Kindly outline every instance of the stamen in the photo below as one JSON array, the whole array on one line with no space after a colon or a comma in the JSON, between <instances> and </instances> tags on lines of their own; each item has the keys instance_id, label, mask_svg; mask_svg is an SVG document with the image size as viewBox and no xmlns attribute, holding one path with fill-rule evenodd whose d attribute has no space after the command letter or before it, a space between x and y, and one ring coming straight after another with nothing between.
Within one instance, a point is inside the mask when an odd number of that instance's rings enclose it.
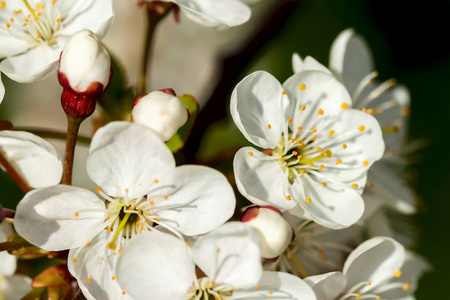
<instances>
[{"instance_id":1,"label":"stamen","mask_svg":"<svg viewBox=\"0 0 450 300\"><path fill-rule=\"evenodd\" d=\"M323 158L331 158L332 156L332 151L330 149L326 149L325 151L313 158L309 159L302 159L298 162L301 164L307 164L312 163Z\"/></svg>"},{"instance_id":2,"label":"stamen","mask_svg":"<svg viewBox=\"0 0 450 300\"><path fill-rule=\"evenodd\" d=\"M116 244L115 243L117 238L126 224L131 215L131 213L127 213L124 217L119 226L114 234L113 239L108 245L108 248L112 249L112 250L116 248Z\"/></svg>"}]
</instances>

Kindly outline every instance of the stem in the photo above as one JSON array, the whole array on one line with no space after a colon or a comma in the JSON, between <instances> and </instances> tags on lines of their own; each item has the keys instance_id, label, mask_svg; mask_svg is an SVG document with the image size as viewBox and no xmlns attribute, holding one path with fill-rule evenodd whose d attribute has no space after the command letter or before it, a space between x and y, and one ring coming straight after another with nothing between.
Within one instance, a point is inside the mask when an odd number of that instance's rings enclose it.
<instances>
[{"instance_id":1,"label":"stem","mask_svg":"<svg viewBox=\"0 0 450 300\"><path fill-rule=\"evenodd\" d=\"M15 212L14 210L3 208L0 204L0 224L7 218L14 218L15 214Z\"/></svg>"},{"instance_id":2,"label":"stem","mask_svg":"<svg viewBox=\"0 0 450 300\"><path fill-rule=\"evenodd\" d=\"M4 251L8 251L17 250L24 247L31 246L32 246L30 243L25 240L18 240L16 241L9 241L1 243L0 244L0 252Z\"/></svg>"},{"instance_id":3,"label":"stem","mask_svg":"<svg viewBox=\"0 0 450 300\"><path fill-rule=\"evenodd\" d=\"M66 133L58 131L51 129L32 127L14 127L14 130L19 131L26 131L30 133L34 134L40 137L45 138L62 140L66 140L67 136ZM87 136L78 136L77 142L84 144L89 145L91 141L91 138Z\"/></svg>"},{"instance_id":4,"label":"stem","mask_svg":"<svg viewBox=\"0 0 450 300\"><path fill-rule=\"evenodd\" d=\"M18 185L22 190L25 194L26 193L32 190L28 183L18 172L14 167L8 160L0 150L0 165L2 165L5 170L9 175Z\"/></svg>"},{"instance_id":5,"label":"stem","mask_svg":"<svg viewBox=\"0 0 450 300\"><path fill-rule=\"evenodd\" d=\"M152 44L154 33L158 23L162 19L158 17L153 17L147 14L147 22L146 35L144 43L144 50L142 56L142 66L140 74L138 80L137 91L137 95L146 93L146 87L148 78L147 76L149 68L149 65L151 61L152 51Z\"/></svg>"},{"instance_id":6,"label":"stem","mask_svg":"<svg viewBox=\"0 0 450 300\"><path fill-rule=\"evenodd\" d=\"M75 149L77 138L79 128L82 121L81 119L76 119L68 116L68 122L67 137L65 153L64 170L63 174L62 183L67 185L71 185L72 179L73 162L74 158Z\"/></svg>"}]
</instances>

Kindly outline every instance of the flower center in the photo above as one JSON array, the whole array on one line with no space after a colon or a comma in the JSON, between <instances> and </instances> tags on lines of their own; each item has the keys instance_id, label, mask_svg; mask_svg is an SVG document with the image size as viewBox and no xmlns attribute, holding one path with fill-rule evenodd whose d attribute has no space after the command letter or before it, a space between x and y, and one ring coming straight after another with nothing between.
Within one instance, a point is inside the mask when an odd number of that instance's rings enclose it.
<instances>
[{"instance_id":1,"label":"flower center","mask_svg":"<svg viewBox=\"0 0 450 300\"><path fill-rule=\"evenodd\" d=\"M232 296L234 289L228 285L224 284L220 285L215 283L210 279L206 277L200 279L195 281L194 285L189 289L188 293L181 298L181 300L233 300Z\"/></svg>"},{"instance_id":2,"label":"flower center","mask_svg":"<svg viewBox=\"0 0 450 300\"><path fill-rule=\"evenodd\" d=\"M14 7L9 7L4 1L0 1L0 15L4 15L3 10L6 10L6 14L10 16L4 18L8 21L5 25L11 35L17 38L25 41L33 47L43 44L49 45L53 45L57 43L57 33L61 27L61 14L59 10L55 5L58 0L54 0L50 3L48 0L48 4L43 4L39 2L34 5L32 0L22 0L22 3L13 3Z\"/></svg>"}]
</instances>

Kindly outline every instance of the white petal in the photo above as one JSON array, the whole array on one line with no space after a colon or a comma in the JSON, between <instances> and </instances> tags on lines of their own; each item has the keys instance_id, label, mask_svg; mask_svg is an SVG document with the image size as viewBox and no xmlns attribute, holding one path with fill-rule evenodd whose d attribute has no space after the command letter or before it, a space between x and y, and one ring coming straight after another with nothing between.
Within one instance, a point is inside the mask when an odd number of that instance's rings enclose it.
<instances>
[{"instance_id":1,"label":"white petal","mask_svg":"<svg viewBox=\"0 0 450 300\"><path fill-rule=\"evenodd\" d=\"M12 35L6 30L2 28L0 31L0 60L6 57L17 55L24 52L28 49L30 45L26 41L17 38ZM2 25L11 21L5 18L5 15L0 15L0 21Z\"/></svg>"},{"instance_id":2,"label":"white petal","mask_svg":"<svg viewBox=\"0 0 450 300\"><path fill-rule=\"evenodd\" d=\"M332 75L319 71L312 70L310 71L305 71L295 74L286 80L283 85L291 102L286 114L285 118L292 118L293 122L289 124L292 128L302 126L305 130L309 131L316 128L317 124L321 119L325 120L329 118L334 118L343 112L342 105L344 102L351 108L351 99L345 87ZM318 115L318 109L323 109L323 115ZM306 88L303 90L298 89L302 83ZM304 110L299 110L302 105L306 106Z\"/></svg>"},{"instance_id":3,"label":"white petal","mask_svg":"<svg viewBox=\"0 0 450 300\"><path fill-rule=\"evenodd\" d=\"M233 215L236 203L234 192L226 177L219 172L211 168L201 166L185 165L177 168L160 179L160 185L170 185L173 189L173 193L167 194L167 199L160 203L162 209L166 204L171 208L163 210L157 212L160 219L185 235L192 236L206 233L218 227L224 223ZM151 194L149 194L148 199L151 199ZM158 208L157 204L154 208Z\"/></svg>"},{"instance_id":4,"label":"white petal","mask_svg":"<svg viewBox=\"0 0 450 300\"><path fill-rule=\"evenodd\" d=\"M353 29L347 29L340 33L333 43L330 53L330 68L343 83L347 88L350 94L353 95L358 85L363 78L374 70L372 55L368 46L364 39L355 33Z\"/></svg>"},{"instance_id":5,"label":"white petal","mask_svg":"<svg viewBox=\"0 0 450 300\"><path fill-rule=\"evenodd\" d=\"M16 131L0 131L0 149L15 168L33 188L37 188L50 186L58 184L61 178L63 170L61 156L53 145L41 138L28 132Z\"/></svg>"},{"instance_id":6,"label":"white petal","mask_svg":"<svg viewBox=\"0 0 450 300\"><path fill-rule=\"evenodd\" d=\"M292 62L294 73L298 73L302 71L313 70L319 71L327 73L331 75L333 75L330 70L316 60L312 57L308 55L303 61L297 53L294 53L292 58Z\"/></svg>"},{"instance_id":7,"label":"white petal","mask_svg":"<svg viewBox=\"0 0 450 300\"><path fill-rule=\"evenodd\" d=\"M46 46L40 46L19 55L6 58L0 62L0 71L15 81L23 83L28 83L44 79L56 70L60 53L63 48L53 48Z\"/></svg>"},{"instance_id":8,"label":"white petal","mask_svg":"<svg viewBox=\"0 0 450 300\"><path fill-rule=\"evenodd\" d=\"M299 54L297 53L293 53L292 60L293 73L298 73L302 71L303 69L303 61Z\"/></svg>"},{"instance_id":9,"label":"white petal","mask_svg":"<svg viewBox=\"0 0 450 300\"><path fill-rule=\"evenodd\" d=\"M362 281L366 281L371 282L373 287L387 279L393 277L394 272L400 269L403 264L405 257L405 251L402 245L390 238L384 237L376 237L366 241L357 247L349 256L344 264L343 273L347 279L347 290Z\"/></svg>"},{"instance_id":10,"label":"white petal","mask_svg":"<svg viewBox=\"0 0 450 300\"><path fill-rule=\"evenodd\" d=\"M93 32L101 39L105 36L107 31L114 20L115 0L90 0L86 1L70 0L66 0L59 3L57 2L62 10L66 13L69 11L67 17L62 19L62 22L64 26L60 34L63 36L70 36L83 29L88 29Z\"/></svg>"},{"instance_id":11,"label":"white petal","mask_svg":"<svg viewBox=\"0 0 450 300\"><path fill-rule=\"evenodd\" d=\"M285 108L288 104L288 98L282 94L283 88L276 78L264 71L259 71L251 74L244 78L235 88L232 93L230 106L232 117L236 125L248 140L254 144L263 148L274 148L281 141L281 134L285 124L284 113Z\"/></svg>"},{"instance_id":12,"label":"white petal","mask_svg":"<svg viewBox=\"0 0 450 300\"><path fill-rule=\"evenodd\" d=\"M126 292L138 300L169 300L178 299L185 294L192 285L196 278L195 273L195 266L192 261L190 248L187 247L184 242L171 235L155 231L143 234L134 238L128 243L119 256L116 272L118 280Z\"/></svg>"},{"instance_id":13,"label":"white petal","mask_svg":"<svg viewBox=\"0 0 450 300\"><path fill-rule=\"evenodd\" d=\"M237 186L242 195L248 199L253 203L261 206L268 205L272 205L283 210L289 210L295 207L296 203L285 198L289 195L288 190L289 182L284 174L279 161L273 160L261 160L256 157L269 157L264 154L251 147L244 147L237 152L234 159L233 166L235 174L235 178ZM250 152L254 154L251 157L248 153Z\"/></svg>"},{"instance_id":14,"label":"white petal","mask_svg":"<svg viewBox=\"0 0 450 300\"><path fill-rule=\"evenodd\" d=\"M14 275L14 276L6 278L6 281L2 287L2 293L0 296L4 296L6 300L19 300L27 294L31 289L31 278L21 275Z\"/></svg>"},{"instance_id":15,"label":"white petal","mask_svg":"<svg viewBox=\"0 0 450 300\"><path fill-rule=\"evenodd\" d=\"M169 2L174 2L179 5L184 14L190 19L196 23L216 29L221 30L240 25L248 21L251 15L251 9L241 1L237 0L223 0L219 1L211 0L175 0Z\"/></svg>"},{"instance_id":16,"label":"white petal","mask_svg":"<svg viewBox=\"0 0 450 300\"><path fill-rule=\"evenodd\" d=\"M320 183L327 180L322 177L311 175L302 176L301 182L295 181L291 188L294 201L298 202L305 211L308 218L312 219L321 225L329 228L338 229L347 227L357 222L364 212L364 203L359 193L350 187L344 186L328 182L325 187ZM302 188L305 192L305 199L301 192ZM303 188L299 186L302 183ZM302 215L297 216L302 218ZM294 211L290 213L296 213Z\"/></svg>"},{"instance_id":17,"label":"white petal","mask_svg":"<svg viewBox=\"0 0 450 300\"><path fill-rule=\"evenodd\" d=\"M113 250L109 249L107 246L109 234L106 230L104 230L92 240L89 246L83 245L83 249L71 249L69 253L68 262L68 268L71 274L76 278L84 296L89 300L104 299L114 299L133 300L128 294L123 295L123 290L120 286L118 280L114 277L117 277L113 270L119 254Z\"/></svg>"},{"instance_id":18,"label":"white petal","mask_svg":"<svg viewBox=\"0 0 450 300\"><path fill-rule=\"evenodd\" d=\"M155 180L162 174L172 169L175 164L173 157L170 151L157 135L151 129L139 124L127 122L112 122L98 130L94 136L91 143L90 152L87 162L87 170L89 177L109 195L116 197L127 197L132 199L146 194Z\"/></svg>"},{"instance_id":19,"label":"white petal","mask_svg":"<svg viewBox=\"0 0 450 300\"><path fill-rule=\"evenodd\" d=\"M265 299L278 299L301 300L315 300L317 299L313 291L306 282L293 275L280 272L264 272L262 277L258 284L251 289L243 290L238 289L233 294L233 298L238 299L250 299L254 300Z\"/></svg>"},{"instance_id":20,"label":"white petal","mask_svg":"<svg viewBox=\"0 0 450 300\"><path fill-rule=\"evenodd\" d=\"M0 276L11 276L15 273L16 267L16 257L12 255L10 255L7 251L4 251L0 252ZM10 224L6 222L4 222L0 224L0 243L4 242L6 241L8 236L12 234L12 232L10 232Z\"/></svg>"},{"instance_id":21,"label":"white petal","mask_svg":"<svg viewBox=\"0 0 450 300\"><path fill-rule=\"evenodd\" d=\"M39 189L28 192L18 205L14 221L15 228L18 233L28 241L34 245L50 251L58 251L75 248L84 244L87 238L92 232L100 227L104 221L106 216L106 211L104 202L100 200L91 192L87 190L75 187L62 185L52 187Z\"/></svg>"},{"instance_id":22,"label":"white petal","mask_svg":"<svg viewBox=\"0 0 450 300\"><path fill-rule=\"evenodd\" d=\"M5 95L5 88L1 78L1 71L0 74L0 105L1 103L2 102Z\"/></svg>"},{"instance_id":23,"label":"white petal","mask_svg":"<svg viewBox=\"0 0 450 300\"><path fill-rule=\"evenodd\" d=\"M311 286L316 295L318 299L323 300L334 300L343 292L346 285L346 279L344 275L340 272L332 272L324 274L315 276L311 276L304 279L305 282L310 286Z\"/></svg>"},{"instance_id":24,"label":"white petal","mask_svg":"<svg viewBox=\"0 0 450 300\"><path fill-rule=\"evenodd\" d=\"M224 225L212 232L198 238L193 248L193 258L196 264L213 282L223 284L228 284L236 288L249 288L256 285L262 275L261 254L261 247L257 234L248 226L239 222L231 222Z\"/></svg>"}]
</instances>

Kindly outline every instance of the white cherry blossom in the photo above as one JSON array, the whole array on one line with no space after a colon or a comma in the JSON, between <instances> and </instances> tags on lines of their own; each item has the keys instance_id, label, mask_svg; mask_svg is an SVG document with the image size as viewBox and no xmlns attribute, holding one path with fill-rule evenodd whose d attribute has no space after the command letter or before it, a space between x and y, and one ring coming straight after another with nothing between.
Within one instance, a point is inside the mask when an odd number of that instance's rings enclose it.
<instances>
[{"instance_id":1,"label":"white cherry blossom","mask_svg":"<svg viewBox=\"0 0 450 300\"><path fill-rule=\"evenodd\" d=\"M117 265L117 276L124 290L138 300L183 300L206 299L210 298L227 300L238 299L270 299L313 300L317 299L311 289L300 279L287 273L269 272L263 272L260 260L261 251L258 237L249 226L238 222L232 222L224 225L212 232L200 237L192 246L181 241L171 235L154 232L144 234L131 241L124 250ZM199 268L197 277L195 266Z\"/></svg>"},{"instance_id":2,"label":"white cherry blossom","mask_svg":"<svg viewBox=\"0 0 450 300\"><path fill-rule=\"evenodd\" d=\"M422 274L429 269L429 265L421 258L411 253L405 253L404 247L391 238L383 237L375 237L363 243L354 250L349 256L346 261L342 272L332 272L321 275L308 277L304 280L312 287L316 294L318 300L343 300L347 299L352 300L360 299L395 300L408 300L415 299L413 295L417 285L417 281Z\"/></svg>"},{"instance_id":3,"label":"white cherry blossom","mask_svg":"<svg viewBox=\"0 0 450 300\"><path fill-rule=\"evenodd\" d=\"M352 109L351 99L344 86L331 75L317 71L306 71L293 75L282 85L271 75L261 70L244 78L234 89L231 99L231 113L234 121L239 129L250 142L263 149L262 151L249 147L242 148L237 153L234 160L234 170L238 189L247 199L260 206L271 205L306 219L311 219L324 226L336 229L347 227L358 221L364 210L364 204L360 195L366 182L366 173L370 166L383 155L384 147L380 126L371 115Z\"/></svg>"},{"instance_id":4,"label":"white cherry blossom","mask_svg":"<svg viewBox=\"0 0 450 300\"><path fill-rule=\"evenodd\" d=\"M70 36L83 29L89 29L101 38L105 35L113 20L115 0L10 0L0 0L0 71L12 79L19 82L33 82L44 78L57 69L59 56L65 44ZM0 102L3 98L3 86L0 82Z\"/></svg>"},{"instance_id":5,"label":"white cherry blossom","mask_svg":"<svg viewBox=\"0 0 450 300\"><path fill-rule=\"evenodd\" d=\"M153 131L142 125L126 122L113 122L98 130L92 140L87 165L88 176L99 186L97 190L100 198L88 190L72 186L60 185L35 190L26 194L18 205L14 223L18 233L33 244L44 249L54 251L70 249L68 265L70 272L78 281L80 287L87 299L106 299L121 291L113 273L113 266L124 245L128 240L141 233L161 229L171 231L179 237L203 234L221 225L232 216L235 206L235 200L233 190L223 175L216 171L207 167L187 165L175 168L175 163L171 152Z\"/></svg>"}]
</instances>

